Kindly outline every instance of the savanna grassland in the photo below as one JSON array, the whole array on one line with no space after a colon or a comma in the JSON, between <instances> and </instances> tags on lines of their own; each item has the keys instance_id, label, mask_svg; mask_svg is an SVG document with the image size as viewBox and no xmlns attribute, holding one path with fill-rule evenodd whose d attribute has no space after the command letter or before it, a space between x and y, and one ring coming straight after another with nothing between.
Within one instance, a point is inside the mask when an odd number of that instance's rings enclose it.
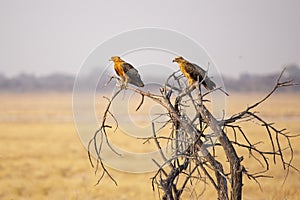
<instances>
[{"instance_id":1,"label":"savanna grassland","mask_svg":"<svg viewBox=\"0 0 300 200\"><path fill-rule=\"evenodd\" d=\"M131 199L157 199L157 193L152 191L151 182L152 173L138 174L131 174L111 170L113 176L119 182L117 187L106 177L96 186L97 179L87 157L87 153L79 138L73 121L72 110L72 93L48 93L18 94L2 93L0 96L1 100L0 109L0 199ZM274 178L270 179L261 179L262 192L256 183L244 177L244 199L299 199L300 193L299 187L300 183L300 175L292 170L287 178L286 183L282 185L285 175L279 163L271 172ZM289 132L300 134L300 94L292 94L280 93L273 96L258 108L260 115L271 122L275 122L277 127L287 128ZM235 113L263 96L263 94L256 94L231 94L227 101L227 115ZM263 130L257 125L245 125L245 130L251 139L260 138ZM300 169L300 138L294 138L292 142L294 149L294 165ZM248 166L247 170L256 169L257 163L247 159L247 153L242 164ZM207 192L203 194L202 199L216 199L213 194L213 190L207 189ZM241 150L239 154L244 154Z\"/></svg>"}]
</instances>

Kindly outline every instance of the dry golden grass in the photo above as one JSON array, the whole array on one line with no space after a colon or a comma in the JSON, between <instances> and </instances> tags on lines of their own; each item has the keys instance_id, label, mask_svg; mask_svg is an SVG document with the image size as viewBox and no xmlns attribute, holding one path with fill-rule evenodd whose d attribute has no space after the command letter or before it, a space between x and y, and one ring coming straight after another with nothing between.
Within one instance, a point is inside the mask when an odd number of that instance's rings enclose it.
<instances>
[{"instance_id":1,"label":"dry golden grass","mask_svg":"<svg viewBox=\"0 0 300 200\"><path fill-rule=\"evenodd\" d=\"M0 112L0 199L150 199L155 199L157 196L156 192L152 192L150 177L154 174L130 174L112 170L112 174L119 183L118 188L106 177L99 185L94 186L97 180L87 158L87 154L76 132L72 117L72 94L50 93L43 94L0 94L1 99ZM261 179L263 191L253 182L249 182L245 176L244 181L244 199L298 199L300 192L298 188L300 181L300 174L291 171L286 184L282 186L284 175L280 164L273 169L274 179ZM287 127L290 132L300 133L300 100L300 94L276 94L263 105L259 107L261 114L273 122L278 122L278 127ZM243 108L248 104L253 103L264 94L232 94L227 101L227 106L229 115ZM293 142L295 149L295 158L294 165L300 168L300 139L296 138ZM252 126L246 126L247 130L255 137L259 137L260 131ZM214 190L209 190L203 195L203 199L215 197ZM255 169L252 162L246 159L243 164Z\"/></svg>"}]
</instances>

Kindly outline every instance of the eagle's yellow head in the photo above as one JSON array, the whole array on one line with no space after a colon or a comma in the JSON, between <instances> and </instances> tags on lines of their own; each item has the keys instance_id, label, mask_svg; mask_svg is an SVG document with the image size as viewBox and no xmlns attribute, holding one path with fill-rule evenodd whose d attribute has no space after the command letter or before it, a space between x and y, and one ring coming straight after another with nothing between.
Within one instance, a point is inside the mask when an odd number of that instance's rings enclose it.
<instances>
[{"instance_id":1,"label":"eagle's yellow head","mask_svg":"<svg viewBox=\"0 0 300 200\"><path fill-rule=\"evenodd\" d=\"M118 56L114 56L112 57L111 57L109 61L117 62L121 62L123 60Z\"/></svg>"},{"instance_id":2,"label":"eagle's yellow head","mask_svg":"<svg viewBox=\"0 0 300 200\"><path fill-rule=\"evenodd\" d=\"M185 59L181 56L177 56L179 57L175 57L173 60L173 62L175 62L180 63L185 61Z\"/></svg>"}]
</instances>

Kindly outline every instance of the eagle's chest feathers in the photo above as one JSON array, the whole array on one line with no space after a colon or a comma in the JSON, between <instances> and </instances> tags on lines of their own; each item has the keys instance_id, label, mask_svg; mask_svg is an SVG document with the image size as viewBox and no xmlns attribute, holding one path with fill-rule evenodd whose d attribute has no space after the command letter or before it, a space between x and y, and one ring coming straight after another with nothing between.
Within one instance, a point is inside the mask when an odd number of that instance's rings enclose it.
<instances>
[{"instance_id":1,"label":"eagle's chest feathers","mask_svg":"<svg viewBox=\"0 0 300 200\"><path fill-rule=\"evenodd\" d=\"M190 74L186 71L185 66L185 64L184 63L180 63L179 65L180 69L185 77L188 79L188 84L191 85L195 82L194 81Z\"/></svg>"},{"instance_id":2,"label":"eagle's chest feathers","mask_svg":"<svg viewBox=\"0 0 300 200\"><path fill-rule=\"evenodd\" d=\"M124 71L122 65L122 63L121 62L117 62L114 64L114 68L118 76L119 75L121 77L125 76L124 75Z\"/></svg>"}]
</instances>

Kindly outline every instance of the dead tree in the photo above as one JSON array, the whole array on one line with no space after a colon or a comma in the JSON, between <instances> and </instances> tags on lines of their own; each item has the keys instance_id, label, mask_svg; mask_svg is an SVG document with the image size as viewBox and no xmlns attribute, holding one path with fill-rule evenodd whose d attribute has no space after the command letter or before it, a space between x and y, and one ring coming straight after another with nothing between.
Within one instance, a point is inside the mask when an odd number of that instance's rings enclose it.
<instances>
[{"instance_id":1,"label":"dead tree","mask_svg":"<svg viewBox=\"0 0 300 200\"><path fill-rule=\"evenodd\" d=\"M158 169L152 179L153 190L157 190L161 199L172 200L180 199L185 192L188 195L195 195L197 199L202 188L194 189L198 184L209 185L215 189L219 200L225 200L227 199L238 200L242 199L243 175L255 181L259 184L258 178L269 177L267 173L270 168L270 159L276 164L279 161L286 172L286 177L291 169L299 171L296 167L292 165L293 157L293 148L290 140L298 135L291 135L284 129L277 129L273 123L269 123L262 118L255 112L255 108L267 100L278 88L295 85L292 80L282 81L283 71L280 75L274 87L264 98L240 112L230 117L219 120L214 117L206 105L210 102L207 98L211 92L215 92L218 88L213 91L203 92L197 83L189 88L182 79L182 76L177 71L170 75L160 90L160 94L155 94L128 86L126 89L141 95L142 99L139 105L137 105L137 111L143 104L145 97L160 105L165 109L168 120L162 127L163 128L169 125L172 127L168 136L161 136L156 129L154 120L152 123L152 128L153 136L145 139L148 141L154 141L164 161L163 165L154 160ZM118 182L111 176L103 162L101 155L102 142L106 142L113 152L115 150L109 145L108 134L108 130L113 127L106 123L108 117L112 118L117 122L116 118L110 111L110 107L116 97L122 89L120 89L110 99L106 97L108 104L104 113L100 127L95 133L89 144L89 159L96 172L101 171L98 183L102 179L104 175L108 175L115 184ZM264 127L264 132L266 140L262 142L270 144L270 149L267 151L261 148L262 141L251 141L248 134L244 131L241 125L243 122L250 123L254 123ZM247 171L247 166L243 166L242 162L245 155L238 155L237 150L246 149L251 157L255 159L262 169L261 171L253 172ZM165 155L160 144L163 139L172 145L172 157ZM188 105L194 109L193 114L188 113L184 110ZM96 152L96 164L94 164L90 151L92 150ZM109 80L117 80L117 78L113 77ZM222 156L227 158L222 160ZM97 142L100 137L100 143Z\"/></svg>"}]
</instances>

